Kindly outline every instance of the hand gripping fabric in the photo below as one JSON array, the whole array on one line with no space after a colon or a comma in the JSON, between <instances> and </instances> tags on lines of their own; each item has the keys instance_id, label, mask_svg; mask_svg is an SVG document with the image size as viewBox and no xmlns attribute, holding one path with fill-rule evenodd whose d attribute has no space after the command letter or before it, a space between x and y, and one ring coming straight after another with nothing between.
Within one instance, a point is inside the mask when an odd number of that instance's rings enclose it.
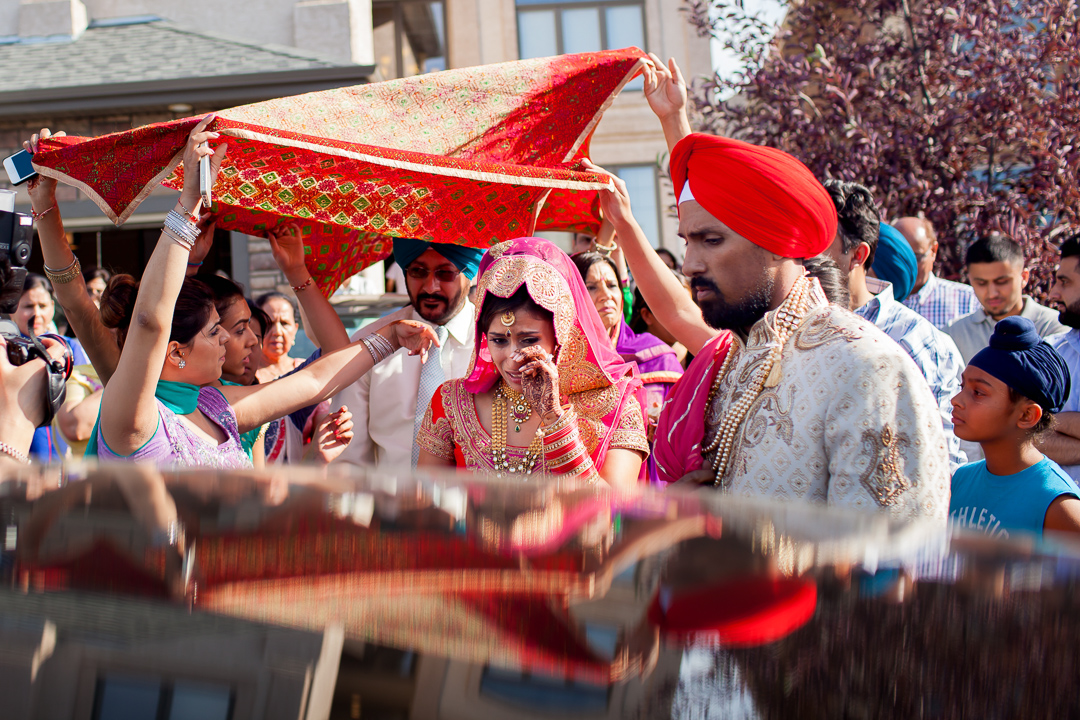
<instances>
[{"instance_id":1,"label":"hand gripping fabric","mask_svg":"<svg viewBox=\"0 0 1080 720\"><path fill-rule=\"evenodd\" d=\"M220 111L206 129L222 134L210 144L230 145L214 189L217 227L265 237L270 229L290 221L299 224L306 248L307 268L323 293L328 295L359 270L389 255L395 236L485 248L505 239L530 234L552 190L591 193L611 186L608 176L579 170L595 127L622 87L642 70L647 59L641 49L629 48L459 69L266 101ZM182 188L182 155L188 135L201 118L194 117L154 124L97 138L49 137L32 159L38 172L81 189L116 223L123 223L160 183L176 190ZM545 231L578 224L577 212L557 213Z\"/></svg>"}]
</instances>

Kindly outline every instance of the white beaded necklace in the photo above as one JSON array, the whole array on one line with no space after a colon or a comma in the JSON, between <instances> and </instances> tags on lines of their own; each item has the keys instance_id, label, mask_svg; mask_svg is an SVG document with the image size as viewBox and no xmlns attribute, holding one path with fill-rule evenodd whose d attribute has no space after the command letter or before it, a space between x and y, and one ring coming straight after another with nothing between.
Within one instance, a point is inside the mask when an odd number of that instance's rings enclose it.
<instances>
[{"instance_id":1,"label":"white beaded necklace","mask_svg":"<svg viewBox=\"0 0 1080 720\"><path fill-rule=\"evenodd\" d=\"M806 301L812 286L811 281L805 276L798 280L789 295L776 311L775 322L776 345L758 367L749 384L750 389L742 394L735 406L725 413L715 437L703 450L703 454L716 452L712 466L715 476L714 485L720 486L727 470L735 437L751 406L763 390L773 368L782 354L784 345L796 328L806 312ZM732 359L736 352L730 347L710 390L707 407L712 407L717 392L732 363Z\"/></svg>"}]
</instances>

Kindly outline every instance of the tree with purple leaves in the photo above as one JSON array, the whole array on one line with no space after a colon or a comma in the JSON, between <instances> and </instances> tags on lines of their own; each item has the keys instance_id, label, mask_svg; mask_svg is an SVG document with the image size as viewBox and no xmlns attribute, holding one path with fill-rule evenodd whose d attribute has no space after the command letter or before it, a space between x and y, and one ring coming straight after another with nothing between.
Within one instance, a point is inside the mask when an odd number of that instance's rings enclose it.
<instances>
[{"instance_id":1,"label":"tree with purple leaves","mask_svg":"<svg viewBox=\"0 0 1080 720\"><path fill-rule=\"evenodd\" d=\"M996 229L1021 242L1034 267L1029 287L1037 297L1046 294L1056 255L1052 240L1066 227L1080 224L1080 16L1076 0L877 0L843 0L786 2L786 18L779 29L739 0L688 0L688 18L703 34L710 34L740 59L744 69L729 78L718 75L696 86L694 93L702 130L778 147L800 158L823 180L830 177L860 182L872 188L887 219L924 213L939 235L938 275L956 278L962 268L963 250L973 240Z\"/></svg>"}]
</instances>

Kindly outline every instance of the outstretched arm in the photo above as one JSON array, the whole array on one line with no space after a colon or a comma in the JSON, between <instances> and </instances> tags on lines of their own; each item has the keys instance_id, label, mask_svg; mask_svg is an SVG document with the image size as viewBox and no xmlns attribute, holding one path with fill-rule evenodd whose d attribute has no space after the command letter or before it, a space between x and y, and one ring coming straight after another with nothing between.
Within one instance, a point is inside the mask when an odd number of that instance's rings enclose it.
<instances>
[{"instance_id":1,"label":"outstretched arm","mask_svg":"<svg viewBox=\"0 0 1080 720\"><path fill-rule=\"evenodd\" d=\"M68 387L69 391L68 398L65 403L58 411L56 416L57 424L63 434L69 443L85 441L89 439L98 416L102 391L100 389L80 398L72 397L70 390L73 382L69 381Z\"/></svg>"},{"instance_id":2,"label":"outstretched arm","mask_svg":"<svg viewBox=\"0 0 1080 720\"><path fill-rule=\"evenodd\" d=\"M376 334L389 343L387 354L374 359L365 342L359 341L320 357L309 365L295 372L264 385L242 386L227 386L221 389L235 411L240 432L244 432L303 408L326 400L363 376L381 359L402 347L408 348L411 354L425 356L429 347L438 345L437 337L430 326L415 321L401 320L379 330Z\"/></svg>"},{"instance_id":3,"label":"outstretched arm","mask_svg":"<svg viewBox=\"0 0 1080 720\"><path fill-rule=\"evenodd\" d=\"M108 382L119 361L120 351L113 336L101 321L99 310L88 294L81 270L67 241L55 194L58 181L38 174L28 185L45 267L51 270L52 287L70 325L89 357L103 384ZM52 137L47 127L22 144L31 153L37 152L39 140ZM57 137L65 134L58 131Z\"/></svg>"},{"instance_id":4,"label":"outstretched arm","mask_svg":"<svg viewBox=\"0 0 1080 720\"><path fill-rule=\"evenodd\" d=\"M305 250L300 229L294 222L267 231L274 259L292 287L298 299L308 335L316 345L326 353L342 348L349 344L348 333L332 305L315 284L305 262Z\"/></svg>"},{"instance_id":5,"label":"outstretched arm","mask_svg":"<svg viewBox=\"0 0 1080 720\"><path fill-rule=\"evenodd\" d=\"M158 414L155 391L165 361L176 301L185 278L190 248L163 231L143 274L125 343L115 375L104 390L101 406L101 436L113 451L121 455L130 454L143 445L157 430ZM221 144L215 152L203 143L217 137L218 133L204 131L213 116L208 116L191 131L184 154L184 187L174 210L190 219L192 213L197 213L201 202L199 187L199 160L204 155L212 155L211 172L215 178L227 150L227 144Z\"/></svg>"},{"instance_id":6,"label":"outstretched arm","mask_svg":"<svg viewBox=\"0 0 1080 720\"><path fill-rule=\"evenodd\" d=\"M650 107L660 120L669 152L673 150L678 141L692 133L687 114L687 87L681 72L673 57L666 67L656 54L650 54L652 65L646 66L644 92Z\"/></svg>"},{"instance_id":7,"label":"outstretched arm","mask_svg":"<svg viewBox=\"0 0 1080 720\"><path fill-rule=\"evenodd\" d=\"M718 333L704 322L700 310L679 280L651 246L632 214L628 192L624 182L609 172L616 190L600 190L600 202L604 215L615 227L617 241L647 305L664 327L694 356ZM586 160L588 168L598 172L607 172Z\"/></svg>"}]
</instances>

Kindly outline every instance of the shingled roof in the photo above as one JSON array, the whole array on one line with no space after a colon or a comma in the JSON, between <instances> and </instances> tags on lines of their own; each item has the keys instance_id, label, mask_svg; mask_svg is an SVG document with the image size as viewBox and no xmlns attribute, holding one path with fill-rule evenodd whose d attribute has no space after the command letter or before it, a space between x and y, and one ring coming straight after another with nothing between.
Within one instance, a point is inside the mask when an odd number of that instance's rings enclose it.
<instances>
[{"instance_id":1,"label":"shingled roof","mask_svg":"<svg viewBox=\"0 0 1080 720\"><path fill-rule=\"evenodd\" d=\"M0 74L0 93L28 90L122 83L132 83L196 77L210 77L350 66L310 52L282 46L258 45L181 27L155 17L135 20L94 23L75 39L32 39L0 44L0 67L19 70Z\"/></svg>"},{"instance_id":2,"label":"shingled roof","mask_svg":"<svg viewBox=\"0 0 1080 720\"><path fill-rule=\"evenodd\" d=\"M19 69L0 75L0 119L71 116L87 116L131 112L160 111L174 103L220 108L368 82L376 67L343 62L309 51L277 45L261 45L182 27L153 16L94 22L78 37L0 38L0 67Z\"/></svg>"}]
</instances>

